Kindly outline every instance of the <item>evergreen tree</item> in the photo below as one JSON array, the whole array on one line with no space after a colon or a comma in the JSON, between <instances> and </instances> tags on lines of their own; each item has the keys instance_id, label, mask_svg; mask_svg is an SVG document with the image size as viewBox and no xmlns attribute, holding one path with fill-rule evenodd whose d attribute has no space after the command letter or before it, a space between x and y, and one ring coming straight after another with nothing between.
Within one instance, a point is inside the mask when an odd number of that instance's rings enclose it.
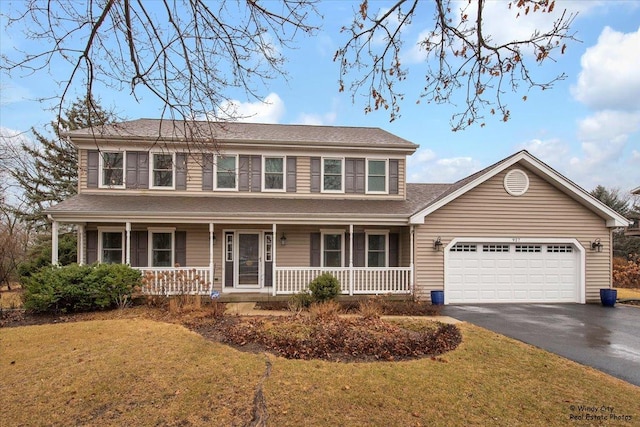
<instances>
[{"instance_id":1,"label":"evergreen tree","mask_svg":"<svg viewBox=\"0 0 640 427\"><path fill-rule=\"evenodd\" d=\"M620 190L615 188L610 190L599 184L595 189L591 191L591 195L593 196L621 215L626 217L630 212L629 204L630 196L620 196Z\"/></svg>"},{"instance_id":2,"label":"evergreen tree","mask_svg":"<svg viewBox=\"0 0 640 427\"><path fill-rule=\"evenodd\" d=\"M21 143L21 148L30 160L29 164L13 170L12 175L22 189L22 193L26 208L19 213L37 228L44 228L48 225L43 211L50 206L77 194L78 155L77 148L61 135L66 132L115 122L117 118L113 113L103 109L90 95L83 99L79 97L66 111L58 115L57 119L51 123L55 137L51 139L32 128L37 143L33 146L26 143Z\"/></svg>"}]
</instances>

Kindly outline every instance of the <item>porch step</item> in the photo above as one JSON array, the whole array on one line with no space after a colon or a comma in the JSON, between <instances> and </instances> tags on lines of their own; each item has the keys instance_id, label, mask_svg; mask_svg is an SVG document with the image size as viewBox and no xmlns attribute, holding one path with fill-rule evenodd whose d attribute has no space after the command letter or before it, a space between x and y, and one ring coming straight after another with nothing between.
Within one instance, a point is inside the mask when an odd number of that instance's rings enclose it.
<instances>
[{"instance_id":1,"label":"porch step","mask_svg":"<svg viewBox=\"0 0 640 427\"><path fill-rule=\"evenodd\" d=\"M233 303L227 303L226 306L225 314L240 315L248 314L254 310L256 302L237 302Z\"/></svg>"}]
</instances>

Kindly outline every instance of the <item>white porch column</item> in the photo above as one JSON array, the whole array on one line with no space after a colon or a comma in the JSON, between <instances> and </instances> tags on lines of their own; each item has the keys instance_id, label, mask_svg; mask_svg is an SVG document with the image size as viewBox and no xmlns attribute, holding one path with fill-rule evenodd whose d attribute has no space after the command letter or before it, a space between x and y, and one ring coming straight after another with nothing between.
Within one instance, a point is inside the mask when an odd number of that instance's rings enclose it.
<instances>
[{"instance_id":1,"label":"white porch column","mask_svg":"<svg viewBox=\"0 0 640 427\"><path fill-rule=\"evenodd\" d=\"M77 224L77 263L84 266L86 257L85 254L85 224Z\"/></svg>"},{"instance_id":2,"label":"white porch column","mask_svg":"<svg viewBox=\"0 0 640 427\"><path fill-rule=\"evenodd\" d=\"M349 256L349 291L349 295L352 296L353 294L354 281L353 258L353 232L354 228L352 223L349 226L349 237L350 235L349 244L350 249Z\"/></svg>"},{"instance_id":3,"label":"white porch column","mask_svg":"<svg viewBox=\"0 0 640 427\"><path fill-rule=\"evenodd\" d=\"M277 246L275 242L277 241L277 230L276 223L272 223L272 240L271 244L272 248L272 295L276 297L277 291L276 286L277 282L276 265L276 248Z\"/></svg>"},{"instance_id":4,"label":"white porch column","mask_svg":"<svg viewBox=\"0 0 640 427\"><path fill-rule=\"evenodd\" d=\"M214 278L215 271L214 268L214 250L215 228L214 223L210 221L209 226L209 270L211 285L210 294L213 289L215 276Z\"/></svg>"},{"instance_id":5,"label":"white porch column","mask_svg":"<svg viewBox=\"0 0 640 427\"><path fill-rule=\"evenodd\" d=\"M126 234L126 250L125 261L126 265L131 265L131 222L127 221L126 224L125 228Z\"/></svg>"},{"instance_id":6,"label":"white porch column","mask_svg":"<svg viewBox=\"0 0 640 427\"><path fill-rule=\"evenodd\" d=\"M410 292L412 296L416 296L414 294L414 234L415 232L414 225L411 225L410 228Z\"/></svg>"},{"instance_id":7,"label":"white porch column","mask_svg":"<svg viewBox=\"0 0 640 427\"><path fill-rule=\"evenodd\" d=\"M59 246L59 238L58 234L59 224L55 219L52 223L52 250L51 261L52 265L57 266L59 262L59 254L58 250Z\"/></svg>"}]
</instances>

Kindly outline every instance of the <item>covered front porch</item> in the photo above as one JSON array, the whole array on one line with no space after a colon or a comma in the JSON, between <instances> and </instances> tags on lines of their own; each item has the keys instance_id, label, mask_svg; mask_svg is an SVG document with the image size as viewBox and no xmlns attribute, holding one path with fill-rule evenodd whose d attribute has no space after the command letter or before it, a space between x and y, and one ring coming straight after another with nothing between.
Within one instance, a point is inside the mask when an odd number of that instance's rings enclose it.
<instances>
[{"instance_id":1,"label":"covered front porch","mask_svg":"<svg viewBox=\"0 0 640 427\"><path fill-rule=\"evenodd\" d=\"M321 274L328 273L339 279L343 295L410 295L413 291L414 276L413 259L413 231L411 226L358 224L242 224L227 222L151 223L147 221L76 223L78 231L78 263L109 262L123 262L141 271L143 278L142 293L148 295L223 295L261 294L267 296L286 296L306 290L310 282ZM57 238L53 238L52 263L57 264ZM54 220L53 229L56 237L59 224Z\"/></svg>"}]
</instances>

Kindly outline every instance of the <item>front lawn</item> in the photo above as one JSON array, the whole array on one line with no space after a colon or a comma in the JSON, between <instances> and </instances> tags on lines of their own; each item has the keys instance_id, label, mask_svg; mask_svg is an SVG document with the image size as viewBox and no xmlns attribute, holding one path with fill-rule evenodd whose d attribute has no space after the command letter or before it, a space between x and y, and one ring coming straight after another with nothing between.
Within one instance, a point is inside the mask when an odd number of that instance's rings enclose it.
<instances>
[{"instance_id":1,"label":"front lawn","mask_svg":"<svg viewBox=\"0 0 640 427\"><path fill-rule=\"evenodd\" d=\"M328 425L354 426L421 425L568 425L571 416L587 415L579 406L614 407L615 414L632 416L631 422L616 421L616 425L634 425L640 418L640 388L524 344L467 324L462 324L463 343L455 350L437 357L398 362L336 363L318 360L291 360L262 353L246 353L204 338L182 326L140 318L129 318L7 328L0 328L0 419L7 425L120 425L137 426L160 425L249 425L255 414L267 415L271 426Z\"/></svg>"}]
</instances>

